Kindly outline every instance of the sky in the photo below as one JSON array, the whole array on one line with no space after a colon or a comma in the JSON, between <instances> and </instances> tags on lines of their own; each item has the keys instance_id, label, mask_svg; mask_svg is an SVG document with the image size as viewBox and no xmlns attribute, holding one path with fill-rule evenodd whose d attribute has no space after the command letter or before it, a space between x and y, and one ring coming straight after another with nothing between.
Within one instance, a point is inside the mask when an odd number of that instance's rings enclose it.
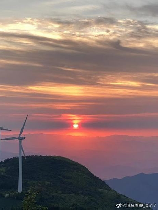
<instances>
[{"instance_id":1,"label":"sky","mask_svg":"<svg viewBox=\"0 0 158 210\"><path fill-rule=\"evenodd\" d=\"M156 0L148 1L136 0L138 1L124 0L115 1L105 0L27 0L0 0L0 125L12 129L14 134L17 134L26 115L29 115L25 132L27 136L26 143L26 152L31 153L62 155L74 159L89 167L91 171L103 178L118 177L128 175L157 167L157 165L151 166L151 162L157 158L155 150L158 146L156 139L158 135L158 67L158 19L158 4ZM17 147L13 147L9 144L4 142L2 149L5 154L17 153ZM131 145L137 154L132 160ZM42 151L38 149L44 142L46 146ZM36 148L32 145L40 138ZM128 160L125 164L122 158L126 156ZM74 123L79 125L78 129L73 128ZM146 153L141 160L141 151ZM101 168L95 168L100 162ZM113 155L118 161L113 162ZM140 151L135 149L141 145ZM59 144L60 148L52 147ZM76 141L81 143L76 145ZM79 157L84 151L84 155Z\"/></svg>"}]
</instances>

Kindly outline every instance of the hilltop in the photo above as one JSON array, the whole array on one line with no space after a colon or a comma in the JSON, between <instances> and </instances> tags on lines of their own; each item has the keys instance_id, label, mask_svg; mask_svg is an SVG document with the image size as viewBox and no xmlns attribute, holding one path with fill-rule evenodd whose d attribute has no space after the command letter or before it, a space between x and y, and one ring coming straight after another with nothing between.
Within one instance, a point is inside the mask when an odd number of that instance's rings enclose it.
<instances>
[{"instance_id":1,"label":"hilltop","mask_svg":"<svg viewBox=\"0 0 158 210\"><path fill-rule=\"evenodd\" d=\"M18 173L18 158L14 158L5 160L4 162L0 162L0 200L1 208L4 207L8 210L13 206L17 208L17 207L22 205L22 201L26 195L27 191L31 189L33 192L37 192L37 204L43 206L48 207L48 209L90 209L111 210L116 209L115 206L118 203L138 203L124 196L119 194L113 190L103 181L97 177L92 174L87 168L83 166L78 163L71 160L63 157L51 156L28 156L25 160L23 157L23 191L21 194L17 194Z\"/></svg>"}]
</instances>

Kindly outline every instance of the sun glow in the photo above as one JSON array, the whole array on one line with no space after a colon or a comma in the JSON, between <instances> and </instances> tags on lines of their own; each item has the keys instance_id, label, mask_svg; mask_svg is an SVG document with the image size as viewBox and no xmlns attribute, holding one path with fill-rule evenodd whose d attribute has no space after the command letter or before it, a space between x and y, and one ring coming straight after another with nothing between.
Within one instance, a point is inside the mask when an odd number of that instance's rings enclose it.
<instances>
[{"instance_id":1,"label":"sun glow","mask_svg":"<svg viewBox=\"0 0 158 210\"><path fill-rule=\"evenodd\" d=\"M73 128L76 129L80 128L79 127L79 125L77 124L73 124Z\"/></svg>"}]
</instances>

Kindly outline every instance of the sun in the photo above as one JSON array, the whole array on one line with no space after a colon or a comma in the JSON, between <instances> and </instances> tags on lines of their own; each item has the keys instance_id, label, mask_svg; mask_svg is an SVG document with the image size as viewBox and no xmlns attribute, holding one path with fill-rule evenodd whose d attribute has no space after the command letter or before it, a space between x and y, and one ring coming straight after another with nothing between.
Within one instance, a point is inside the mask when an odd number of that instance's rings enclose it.
<instances>
[{"instance_id":1,"label":"sun","mask_svg":"<svg viewBox=\"0 0 158 210\"><path fill-rule=\"evenodd\" d=\"M76 129L80 128L79 127L79 126L76 122L74 125L73 123L73 128Z\"/></svg>"}]
</instances>

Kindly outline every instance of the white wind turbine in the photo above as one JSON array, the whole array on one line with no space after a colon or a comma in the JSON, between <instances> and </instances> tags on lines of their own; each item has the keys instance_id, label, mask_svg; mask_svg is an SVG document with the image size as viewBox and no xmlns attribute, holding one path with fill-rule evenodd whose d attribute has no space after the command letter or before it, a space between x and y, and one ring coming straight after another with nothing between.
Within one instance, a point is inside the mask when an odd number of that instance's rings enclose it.
<instances>
[{"instance_id":1,"label":"white wind turbine","mask_svg":"<svg viewBox=\"0 0 158 210\"><path fill-rule=\"evenodd\" d=\"M1 160L1 131L11 131L11 130L1 127L0 128L0 162Z\"/></svg>"},{"instance_id":2,"label":"white wind turbine","mask_svg":"<svg viewBox=\"0 0 158 210\"><path fill-rule=\"evenodd\" d=\"M28 115L27 115L23 125L20 132L18 137L13 137L2 139L3 140L19 140L19 173L18 188L18 192L21 193L22 191L22 152L25 158L26 158L24 150L22 144L22 140L23 140L27 137L22 136L24 137L21 136L24 130L25 125L28 117Z\"/></svg>"}]
</instances>

